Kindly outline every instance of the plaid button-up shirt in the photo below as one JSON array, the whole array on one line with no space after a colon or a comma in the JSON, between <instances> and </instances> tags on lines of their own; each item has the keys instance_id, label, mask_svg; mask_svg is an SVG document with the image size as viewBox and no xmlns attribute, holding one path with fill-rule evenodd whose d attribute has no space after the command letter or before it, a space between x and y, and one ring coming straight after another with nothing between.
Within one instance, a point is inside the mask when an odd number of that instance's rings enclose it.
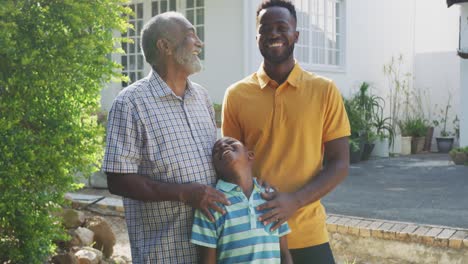
<instances>
[{"instance_id":1,"label":"plaid button-up shirt","mask_svg":"<svg viewBox=\"0 0 468 264\"><path fill-rule=\"evenodd\" d=\"M206 90L199 86L188 81L187 88L184 98L176 96L156 72L152 71L150 75L126 88L116 98L109 114L106 151L103 163L104 172L123 173L136 173L157 181L169 183L184 183L195 182L214 185L216 178L211 159L211 150L216 138L216 127L213 108ZM183 203L171 201L155 202L145 202L123 198L125 213L131 248L133 263L195 263L197 259L196 247L190 242L191 225L193 220L193 209Z\"/></svg>"}]
</instances>

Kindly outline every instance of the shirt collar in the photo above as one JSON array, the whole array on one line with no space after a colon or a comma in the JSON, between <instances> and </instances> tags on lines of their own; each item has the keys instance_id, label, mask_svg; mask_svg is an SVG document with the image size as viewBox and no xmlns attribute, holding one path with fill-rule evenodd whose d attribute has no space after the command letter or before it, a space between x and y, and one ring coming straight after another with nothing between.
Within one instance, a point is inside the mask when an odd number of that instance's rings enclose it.
<instances>
[{"instance_id":1,"label":"shirt collar","mask_svg":"<svg viewBox=\"0 0 468 264\"><path fill-rule=\"evenodd\" d=\"M227 182L221 179L218 179L216 186L216 188L224 192L230 192L234 190L236 189L234 188L240 187L236 184L232 184L234 183ZM254 184L254 190L261 191L261 185L260 187L256 179L257 178L253 178Z\"/></svg>"},{"instance_id":2,"label":"shirt collar","mask_svg":"<svg viewBox=\"0 0 468 264\"><path fill-rule=\"evenodd\" d=\"M167 84L159 75L156 71L152 70L151 71L147 77L149 80L149 84L150 82L151 89L155 91L157 96L160 97L164 97L172 94L172 95L176 96L172 90ZM190 80L188 78L187 81L187 88L185 94L185 96L191 96L193 93L193 86Z\"/></svg>"},{"instance_id":3,"label":"shirt collar","mask_svg":"<svg viewBox=\"0 0 468 264\"><path fill-rule=\"evenodd\" d=\"M301 76L302 71L303 71L298 62L296 61L295 60L295 64L286 81L287 82L293 87L298 87L299 80ZM261 89L263 89L272 81L273 81L267 74L264 70L263 66L265 65L262 63L257 72L257 78Z\"/></svg>"}]
</instances>

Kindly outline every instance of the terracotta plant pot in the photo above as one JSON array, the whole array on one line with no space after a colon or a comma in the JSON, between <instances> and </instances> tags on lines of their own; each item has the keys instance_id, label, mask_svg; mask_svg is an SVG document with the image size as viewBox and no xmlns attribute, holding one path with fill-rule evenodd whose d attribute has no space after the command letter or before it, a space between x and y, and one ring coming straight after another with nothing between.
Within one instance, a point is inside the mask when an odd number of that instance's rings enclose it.
<instances>
[{"instance_id":1,"label":"terracotta plant pot","mask_svg":"<svg viewBox=\"0 0 468 264\"><path fill-rule=\"evenodd\" d=\"M412 137L411 144L411 153L413 154L420 153L423 151L425 144L426 137Z\"/></svg>"}]
</instances>

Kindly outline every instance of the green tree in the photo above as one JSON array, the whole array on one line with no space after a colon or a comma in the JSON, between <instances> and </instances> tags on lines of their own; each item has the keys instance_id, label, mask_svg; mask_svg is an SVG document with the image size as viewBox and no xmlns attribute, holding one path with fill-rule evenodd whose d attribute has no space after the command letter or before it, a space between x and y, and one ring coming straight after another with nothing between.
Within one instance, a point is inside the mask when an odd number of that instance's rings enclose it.
<instances>
[{"instance_id":1,"label":"green tree","mask_svg":"<svg viewBox=\"0 0 468 264\"><path fill-rule=\"evenodd\" d=\"M130 10L123 6L123 0L8 0L0 4L0 233L0 262L9 261L13 263L43 263L54 250L53 240L65 237L65 232L57 220L50 213L64 203L64 193L74 188L73 175L79 172L90 174L102 155L102 129L97 125L95 113L99 110L100 89L114 77L119 78L119 65L110 60L110 53L122 51L115 48L120 39L114 37L114 32L125 31L128 25L126 18Z\"/></svg>"}]
</instances>

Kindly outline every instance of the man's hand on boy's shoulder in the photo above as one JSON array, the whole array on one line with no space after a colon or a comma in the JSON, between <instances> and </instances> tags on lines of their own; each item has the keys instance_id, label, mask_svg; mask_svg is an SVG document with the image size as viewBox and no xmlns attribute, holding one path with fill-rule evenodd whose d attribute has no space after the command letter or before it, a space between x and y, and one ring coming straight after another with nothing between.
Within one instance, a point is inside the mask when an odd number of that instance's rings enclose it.
<instances>
[{"instance_id":1,"label":"man's hand on boy's shoulder","mask_svg":"<svg viewBox=\"0 0 468 264\"><path fill-rule=\"evenodd\" d=\"M262 197L267 201L257 207L257 210L269 210L259 217L259 221L262 221L264 225L267 225L273 222L275 222L271 229L272 232L277 229L291 217L300 207L300 201L296 197L294 193L281 193L276 191L274 192L266 193L262 193Z\"/></svg>"},{"instance_id":2,"label":"man's hand on boy's shoulder","mask_svg":"<svg viewBox=\"0 0 468 264\"><path fill-rule=\"evenodd\" d=\"M181 194L180 200L196 209L199 209L211 222L216 221L210 211L210 209L214 210L222 214L225 214L225 212L217 203L228 205L230 204L229 200L226 197L222 192L208 185L197 183L191 183L185 185L185 190Z\"/></svg>"}]
</instances>

